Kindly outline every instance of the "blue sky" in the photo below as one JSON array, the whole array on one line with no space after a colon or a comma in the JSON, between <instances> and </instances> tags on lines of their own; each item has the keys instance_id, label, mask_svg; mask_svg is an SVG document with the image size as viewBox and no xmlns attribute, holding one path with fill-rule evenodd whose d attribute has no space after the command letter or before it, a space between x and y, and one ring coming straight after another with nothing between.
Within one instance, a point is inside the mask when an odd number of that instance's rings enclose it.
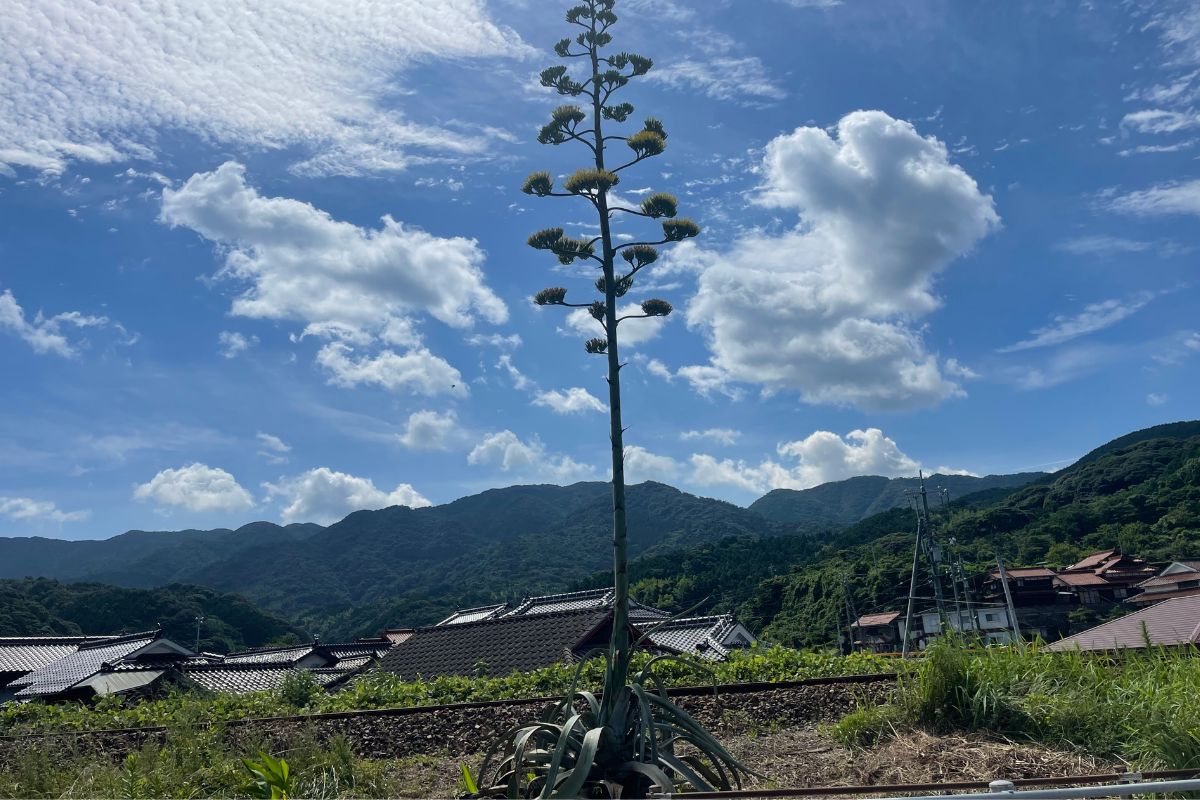
<instances>
[{"instance_id":1,"label":"blue sky","mask_svg":"<svg viewBox=\"0 0 1200 800\"><path fill-rule=\"evenodd\" d=\"M441 503L494 486L607 477L604 361L583 354L588 322L530 304L536 289L560 284L582 299L595 276L526 248L525 236L542 227L594 230L584 201L529 198L518 187L532 170L563 175L584 164L582 147L537 145L535 134L559 99L535 80L565 29L558 0L397 0L391 4L314 0L295 11L270 2L119 3L34 0L30 15L0 19L0 474L0 534L92 538L127 530L231 526L257 519L329 522L356 508ZM677 307L666 323L623 326L630 479L653 479L743 504L776 487L800 488L857 474L911 475L919 468L991 473L1058 468L1111 437L1159 422L1195 417L1200 355L1196 270L1200 208L1200 10L1188 3L757 0L619 0L615 47L653 57L656 69L624 92L637 109L628 128L658 116L671 136L666 154L626 171L616 193L633 203L650 191L672 191L705 232L662 258L631 297L663 296ZM625 220L616 229L626 242L642 230Z\"/></svg>"}]
</instances>

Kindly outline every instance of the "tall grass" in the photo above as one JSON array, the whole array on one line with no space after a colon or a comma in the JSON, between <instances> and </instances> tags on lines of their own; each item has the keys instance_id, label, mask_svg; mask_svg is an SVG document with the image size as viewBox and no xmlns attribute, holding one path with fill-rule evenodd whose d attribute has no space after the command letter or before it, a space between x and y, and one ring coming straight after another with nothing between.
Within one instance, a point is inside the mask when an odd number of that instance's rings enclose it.
<instances>
[{"instance_id":1,"label":"tall grass","mask_svg":"<svg viewBox=\"0 0 1200 800\"><path fill-rule=\"evenodd\" d=\"M1060 653L1045 651L1033 646L1018 649L996 648L969 652L949 641L933 646L915 671L902 679L893 710L848 718L834 729L847 741L860 742L888 734L884 726L907 724L942 733L952 731L986 731L1074 749L1100 756L1118 756L1140 768L1200 768L1200 657L1192 650L1152 648L1111 657L1076 652Z\"/></svg>"}]
</instances>

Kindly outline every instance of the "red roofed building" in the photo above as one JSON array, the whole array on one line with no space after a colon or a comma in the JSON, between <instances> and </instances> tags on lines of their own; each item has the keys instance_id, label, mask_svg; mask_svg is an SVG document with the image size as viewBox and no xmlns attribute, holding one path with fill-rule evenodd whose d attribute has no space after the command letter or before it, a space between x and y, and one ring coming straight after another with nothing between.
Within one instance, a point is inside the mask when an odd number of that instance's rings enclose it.
<instances>
[{"instance_id":1,"label":"red roofed building","mask_svg":"<svg viewBox=\"0 0 1200 800\"><path fill-rule=\"evenodd\" d=\"M1148 604L1175 597L1200 595L1200 560L1187 560L1172 562L1157 575L1138 584L1137 588L1141 590L1141 594L1131 598L1129 602L1135 604Z\"/></svg>"},{"instance_id":2,"label":"red roofed building","mask_svg":"<svg viewBox=\"0 0 1200 800\"><path fill-rule=\"evenodd\" d=\"M863 615L852 625L855 649L877 652L895 652L901 649L901 614L898 610L882 613Z\"/></svg>"}]
</instances>

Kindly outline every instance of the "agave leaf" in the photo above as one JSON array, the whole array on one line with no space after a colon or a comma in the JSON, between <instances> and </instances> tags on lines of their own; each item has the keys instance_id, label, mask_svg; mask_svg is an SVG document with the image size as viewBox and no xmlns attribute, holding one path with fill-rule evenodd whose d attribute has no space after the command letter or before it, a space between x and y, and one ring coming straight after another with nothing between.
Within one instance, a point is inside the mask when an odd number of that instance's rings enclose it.
<instances>
[{"instance_id":1,"label":"agave leaf","mask_svg":"<svg viewBox=\"0 0 1200 800\"><path fill-rule=\"evenodd\" d=\"M691 786L694 791L716 791L717 787L702 778L681 759L671 753L662 753L659 758L660 761L682 776ZM732 787L727 783L719 784L719 789L729 791Z\"/></svg>"},{"instance_id":2,"label":"agave leaf","mask_svg":"<svg viewBox=\"0 0 1200 800\"><path fill-rule=\"evenodd\" d=\"M711 785L716 786L730 786L729 781L719 763L714 761L711 766L698 756L694 755L687 755L680 757L680 760L692 767ZM715 766L716 772L713 769Z\"/></svg>"},{"instance_id":3,"label":"agave leaf","mask_svg":"<svg viewBox=\"0 0 1200 800\"><path fill-rule=\"evenodd\" d=\"M575 728L581 724L583 715L575 714L567 722L564 726L546 775L546 783L541 794L542 797L549 797L562 765L563 758L566 753L571 742L571 736Z\"/></svg>"},{"instance_id":4,"label":"agave leaf","mask_svg":"<svg viewBox=\"0 0 1200 800\"><path fill-rule=\"evenodd\" d=\"M649 778L658 786L661 792L670 793L674 787L673 781L662 769L652 764L636 761L627 761L620 766L619 771L636 773Z\"/></svg>"},{"instance_id":5,"label":"agave leaf","mask_svg":"<svg viewBox=\"0 0 1200 800\"><path fill-rule=\"evenodd\" d=\"M550 796L557 798L574 798L578 797L591 772L603 733L604 728L593 728L586 733L573 769L560 775L561 784L554 789Z\"/></svg>"},{"instance_id":6,"label":"agave leaf","mask_svg":"<svg viewBox=\"0 0 1200 800\"><path fill-rule=\"evenodd\" d=\"M460 767L464 785L468 793L472 795L478 794L479 790L467 765L465 762L460 762Z\"/></svg>"},{"instance_id":7,"label":"agave leaf","mask_svg":"<svg viewBox=\"0 0 1200 800\"><path fill-rule=\"evenodd\" d=\"M647 699L653 704L659 707L665 714L673 719L675 724L689 734L689 738L707 754L716 754L738 770L761 777L766 777L751 770L743 765L716 740L703 726L675 704L654 695L647 695Z\"/></svg>"}]
</instances>

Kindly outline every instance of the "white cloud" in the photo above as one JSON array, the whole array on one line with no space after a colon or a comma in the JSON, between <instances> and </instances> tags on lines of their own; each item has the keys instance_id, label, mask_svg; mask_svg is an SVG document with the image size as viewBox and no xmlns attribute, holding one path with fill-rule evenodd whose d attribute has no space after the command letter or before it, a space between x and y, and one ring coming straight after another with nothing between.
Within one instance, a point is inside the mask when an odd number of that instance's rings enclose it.
<instances>
[{"instance_id":1,"label":"white cloud","mask_svg":"<svg viewBox=\"0 0 1200 800\"><path fill-rule=\"evenodd\" d=\"M374 357L365 356L357 360L352 357L353 348L340 342L330 342L317 353L317 362L330 373L329 383L345 387L354 387L362 385L374 385L392 391L401 391L428 396L447 394L461 397L467 395L467 388L459 371L443 359L423 348L415 349L401 355L387 348Z\"/></svg>"},{"instance_id":2,"label":"white cloud","mask_svg":"<svg viewBox=\"0 0 1200 800\"><path fill-rule=\"evenodd\" d=\"M1122 127L1130 128L1141 133L1158 134L1167 134L1200 127L1200 114L1159 109L1148 109L1126 114L1121 122Z\"/></svg>"},{"instance_id":3,"label":"white cloud","mask_svg":"<svg viewBox=\"0 0 1200 800\"><path fill-rule=\"evenodd\" d=\"M38 354L52 353L67 358L76 357L79 353L81 343L71 341L64 329L77 329L111 327L124 334L124 328L103 316L91 316L72 311L46 317L39 310L32 320L27 319L24 311L10 290L5 290L0 296L0 329L5 329L24 341ZM127 343L131 343L136 339L127 337Z\"/></svg>"},{"instance_id":4,"label":"white cloud","mask_svg":"<svg viewBox=\"0 0 1200 800\"><path fill-rule=\"evenodd\" d=\"M1006 353L1056 345L1105 329L1136 313L1153 299L1153 294L1143 293L1126 300L1113 299L1088 305L1078 314L1071 316L1059 315L1054 317L1054 324L1035 329L1030 338L998 349L1000 353Z\"/></svg>"},{"instance_id":5,"label":"white cloud","mask_svg":"<svg viewBox=\"0 0 1200 800\"><path fill-rule=\"evenodd\" d=\"M247 337L243 334L236 332L223 331L218 334L219 349L220 355L227 359L232 359L259 342L256 336Z\"/></svg>"},{"instance_id":6,"label":"white cloud","mask_svg":"<svg viewBox=\"0 0 1200 800\"><path fill-rule=\"evenodd\" d=\"M624 463L625 477L627 484L640 483L644 481L651 480L668 483L678 478L682 472L682 467L678 461L668 456L653 453L640 446L627 446L624 451Z\"/></svg>"},{"instance_id":7,"label":"white cloud","mask_svg":"<svg viewBox=\"0 0 1200 800\"><path fill-rule=\"evenodd\" d=\"M1166 404L1169 398L1166 394L1153 393L1149 393L1146 397L1147 404L1153 406L1160 406Z\"/></svg>"},{"instance_id":8,"label":"white cloud","mask_svg":"<svg viewBox=\"0 0 1200 800\"><path fill-rule=\"evenodd\" d=\"M585 413L590 411L603 412L607 410L607 406L583 387L572 387L564 391L556 390L542 391L537 393L533 401L535 405L546 407L559 414L566 414Z\"/></svg>"},{"instance_id":9,"label":"white cloud","mask_svg":"<svg viewBox=\"0 0 1200 800\"><path fill-rule=\"evenodd\" d=\"M675 375L665 363L658 359L651 358L644 362L644 367L647 372L668 382L673 382Z\"/></svg>"},{"instance_id":10,"label":"white cloud","mask_svg":"<svg viewBox=\"0 0 1200 800\"><path fill-rule=\"evenodd\" d=\"M817 431L804 439L778 444L778 455L797 462L790 465L766 458L756 466L742 460L718 459L706 454L694 454L691 459L691 481L700 485L731 485L749 492L761 494L776 488L805 489L824 483L862 475L879 475L894 477L915 475L921 466L919 462L902 452L894 440L887 437L879 429L853 430L843 438L830 431Z\"/></svg>"},{"instance_id":11,"label":"white cloud","mask_svg":"<svg viewBox=\"0 0 1200 800\"><path fill-rule=\"evenodd\" d=\"M509 376L512 381L515 388L520 391L536 391L537 388L535 383L521 372L512 362L511 356L506 353L499 356L497 366L505 371Z\"/></svg>"},{"instance_id":12,"label":"white cloud","mask_svg":"<svg viewBox=\"0 0 1200 800\"><path fill-rule=\"evenodd\" d=\"M652 80L664 83L670 86L694 88L717 100L744 100L751 98L773 101L783 100L788 95L768 74L761 60L757 57L742 57L720 56L707 61L685 59L663 66L656 66L647 76Z\"/></svg>"},{"instance_id":13,"label":"white cloud","mask_svg":"<svg viewBox=\"0 0 1200 800\"><path fill-rule=\"evenodd\" d=\"M467 328L477 316L495 324L507 321L507 308L485 284L482 268L484 254L473 239L437 237L384 216L382 227L372 230L341 221L307 203L290 198L262 196L246 183L244 167L228 161L213 172L195 174L178 189L163 189L162 219L171 225L190 228L228 252L218 276L245 286L230 308L233 315L255 318L299 320L314 326L337 326L378 334L415 312L423 312L448 325Z\"/></svg>"},{"instance_id":14,"label":"white cloud","mask_svg":"<svg viewBox=\"0 0 1200 800\"><path fill-rule=\"evenodd\" d=\"M50 501L42 501L24 497L0 496L0 515L17 520L43 520L59 524L87 519L90 515L90 511L86 510L67 512L59 509L55 503Z\"/></svg>"},{"instance_id":15,"label":"white cloud","mask_svg":"<svg viewBox=\"0 0 1200 800\"><path fill-rule=\"evenodd\" d=\"M200 4L179 0L128 0L116 4L62 0L32 0L0 18L0 163L60 173L71 159L99 162L153 158L158 132L185 131L206 139L266 149L296 148L313 156L293 168L300 172L354 174L403 168L414 159L413 147L436 153L481 151L488 143L482 136L411 122L396 106L396 78L410 63L441 59L515 56L527 51L514 33L490 21L481 0L399 0L384 4L363 0L312 0L297 4L266 0L214 0Z\"/></svg>"},{"instance_id":16,"label":"white cloud","mask_svg":"<svg viewBox=\"0 0 1200 800\"><path fill-rule=\"evenodd\" d=\"M372 480L321 467L307 471L299 475L263 485L269 496L285 505L281 511L281 521L286 524L296 522L311 522L328 525L355 511L367 509L376 509L399 505L415 508L430 506L430 502L409 484L402 483L389 493L378 489Z\"/></svg>"},{"instance_id":17,"label":"white cloud","mask_svg":"<svg viewBox=\"0 0 1200 800\"><path fill-rule=\"evenodd\" d=\"M487 345L495 347L502 350L514 350L522 344L522 339L520 335L515 333L506 336L497 333L485 335L476 333L471 335L466 338L467 343L477 347Z\"/></svg>"},{"instance_id":18,"label":"white cloud","mask_svg":"<svg viewBox=\"0 0 1200 800\"><path fill-rule=\"evenodd\" d=\"M940 305L932 287L937 275L1000 224L992 202L965 171L952 163L942 142L919 135L912 125L877 111L858 111L841 118L834 137L819 128L805 127L772 140L766 148L760 203L799 212L802 225L781 235L757 233L744 236L719 258L696 259L705 266L687 313L689 326L706 332L712 354L711 363L677 371L701 390L726 390L730 382L758 383L768 390L796 389L807 402L854 405L866 408L924 407L963 393L960 385L945 375L937 357L926 350L921 330L911 322Z\"/></svg>"},{"instance_id":19,"label":"white cloud","mask_svg":"<svg viewBox=\"0 0 1200 800\"><path fill-rule=\"evenodd\" d=\"M635 348L657 337L670 317L650 317L652 318L626 320L618 326L618 345L622 348ZM586 338L604 338L605 334L602 325L585 309L575 309L567 314L566 321L570 330L560 329L562 333L569 335L576 333ZM629 304L618 307L618 316L637 315L643 313L638 305Z\"/></svg>"},{"instance_id":20,"label":"white cloud","mask_svg":"<svg viewBox=\"0 0 1200 800\"><path fill-rule=\"evenodd\" d=\"M458 425L457 416L453 410L442 413L430 410L424 410L410 414L404 433L399 436L400 443L413 450L448 450L462 438L462 432Z\"/></svg>"},{"instance_id":21,"label":"white cloud","mask_svg":"<svg viewBox=\"0 0 1200 800\"><path fill-rule=\"evenodd\" d=\"M259 432L255 435L258 442L258 455L273 463L283 463L287 461L287 453L291 452L292 448L275 435Z\"/></svg>"},{"instance_id":22,"label":"white cloud","mask_svg":"<svg viewBox=\"0 0 1200 800\"><path fill-rule=\"evenodd\" d=\"M561 483L573 482L591 476L596 471L589 465L581 464L564 455L554 455L547 452L544 444L536 437L526 443L509 429L486 436L468 455L468 463L477 466L497 466L503 472L511 472L532 478L542 477Z\"/></svg>"},{"instance_id":23,"label":"white cloud","mask_svg":"<svg viewBox=\"0 0 1200 800\"><path fill-rule=\"evenodd\" d=\"M1183 181L1162 183L1145 189L1114 196L1108 200L1108 207L1116 211L1141 216L1159 216L1183 214L1200 215L1200 180Z\"/></svg>"},{"instance_id":24,"label":"white cloud","mask_svg":"<svg viewBox=\"0 0 1200 800\"><path fill-rule=\"evenodd\" d=\"M250 494L225 470L208 466L197 462L177 469L163 469L148 482L135 487L133 497L140 501L152 500L162 506L180 507L192 512L241 511L253 508L254 502Z\"/></svg>"},{"instance_id":25,"label":"white cloud","mask_svg":"<svg viewBox=\"0 0 1200 800\"><path fill-rule=\"evenodd\" d=\"M709 440L721 444L729 446L735 444L738 439L741 435L741 432L733 429L721 428L713 428L705 430L690 430L680 434L680 438L685 441L702 440Z\"/></svg>"},{"instance_id":26,"label":"white cloud","mask_svg":"<svg viewBox=\"0 0 1200 800\"><path fill-rule=\"evenodd\" d=\"M1056 245L1056 249L1076 255L1106 255L1116 253L1128 253L1143 252L1154 248L1154 243L1105 235L1096 235L1071 238Z\"/></svg>"}]
</instances>

